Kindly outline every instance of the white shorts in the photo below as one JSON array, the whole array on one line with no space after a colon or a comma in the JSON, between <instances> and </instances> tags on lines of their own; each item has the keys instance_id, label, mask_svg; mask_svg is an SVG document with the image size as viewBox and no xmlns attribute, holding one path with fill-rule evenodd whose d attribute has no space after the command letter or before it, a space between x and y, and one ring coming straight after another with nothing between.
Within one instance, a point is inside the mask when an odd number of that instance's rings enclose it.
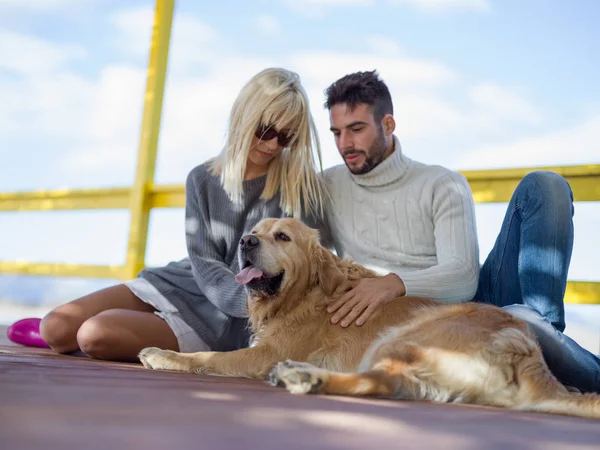
<instances>
[{"instance_id":1,"label":"white shorts","mask_svg":"<svg viewBox=\"0 0 600 450\"><path fill-rule=\"evenodd\" d=\"M179 312L148 280L141 278L135 278L124 283L137 297L157 310L155 314L163 319L169 326L177 338L180 352L185 353L190 353L202 351L210 351L209 347L200 337L182 318Z\"/></svg>"}]
</instances>

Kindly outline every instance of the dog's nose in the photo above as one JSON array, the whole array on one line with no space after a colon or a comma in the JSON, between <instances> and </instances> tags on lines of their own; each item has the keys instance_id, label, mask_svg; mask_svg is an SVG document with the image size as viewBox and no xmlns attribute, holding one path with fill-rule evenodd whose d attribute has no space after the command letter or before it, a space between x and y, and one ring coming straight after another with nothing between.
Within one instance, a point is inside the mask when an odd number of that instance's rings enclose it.
<instances>
[{"instance_id":1,"label":"dog's nose","mask_svg":"<svg viewBox=\"0 0 600 450\"><path fill-rule=\"evenodd\" d=\"M256 236L252 235L246 235L241 238L240 242L240 246L241 250L245 250L245 251L258 247L259 243L259 240Z\"/></svg>"}]
</instances>

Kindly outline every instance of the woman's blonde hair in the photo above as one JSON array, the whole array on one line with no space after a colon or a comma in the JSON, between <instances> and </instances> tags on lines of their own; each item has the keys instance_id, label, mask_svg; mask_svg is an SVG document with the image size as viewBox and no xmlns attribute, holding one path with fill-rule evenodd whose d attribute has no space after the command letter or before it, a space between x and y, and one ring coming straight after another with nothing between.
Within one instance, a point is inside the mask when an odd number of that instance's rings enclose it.
<instances>
[{"instance_id":1,"label":"woman's blonde hair","mask_svg":"<svg viewBox=\"0 0 600 450\"><path fill-rule=\"evenodd\" d=\"M292 138L290 144L277 156L269 164L266 183L261 198L270 200L279 190L281 208L285 213L294 217L305 215L322 216L325 189L317 173L316 155L318 159L318 169L322 172L322 157L317 131L309 107L308 97L300 81L299 75L289 70L278 68L268 68L253 76L242 89L234 103L230 114L225 146L221 152L210 164L212 173L220 178L223 187L233 201L240 201L243 196L243 182L248 156L255 133L259 126L272 126L279 131L286 128Z\"/></svg>"}]
</instances>

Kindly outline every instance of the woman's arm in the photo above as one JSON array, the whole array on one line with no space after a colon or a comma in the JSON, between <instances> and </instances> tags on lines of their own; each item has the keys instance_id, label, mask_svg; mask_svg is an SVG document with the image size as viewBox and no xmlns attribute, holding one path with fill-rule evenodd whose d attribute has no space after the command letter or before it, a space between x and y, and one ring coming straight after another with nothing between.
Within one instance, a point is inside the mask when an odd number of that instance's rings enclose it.
<instances>
[{"instance_id":1,"label":"woman's arm","mask_svg":"<svg viewBox=\"0 0 600 450\"><path fill-rule=\"evenodd\" d=\"M212 303L220 310L230 316L241 318L247 318L247 294L244 286L236 282L234 273L224 261L224 256L219 250L213 239L209 226L208 207L207 202L201 194L197 179L192 171L186 179L186 245L192 268L193 275L200 289L208 299Z\"/></svg>"}]
</instances>

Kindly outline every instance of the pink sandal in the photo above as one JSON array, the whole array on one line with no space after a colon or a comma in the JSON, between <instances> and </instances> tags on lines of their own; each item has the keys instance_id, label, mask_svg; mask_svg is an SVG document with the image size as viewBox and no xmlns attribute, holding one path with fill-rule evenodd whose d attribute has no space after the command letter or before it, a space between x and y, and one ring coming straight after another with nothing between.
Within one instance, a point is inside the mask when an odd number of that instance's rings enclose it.
<instances>
[{"instance_id":1,"label":"pink sandal","mask_svg":"<svg viewBox=\"0 0 600 450\"><path fill-rule=\"evenodd\" d=\"M37 318L28 318L17 321L8 328L7 336L9 340L15 343L27 346L45 348L49 348L48 344L43 340L40 334L40 325L41 319Z\"/></svg>"}]
</instances>

